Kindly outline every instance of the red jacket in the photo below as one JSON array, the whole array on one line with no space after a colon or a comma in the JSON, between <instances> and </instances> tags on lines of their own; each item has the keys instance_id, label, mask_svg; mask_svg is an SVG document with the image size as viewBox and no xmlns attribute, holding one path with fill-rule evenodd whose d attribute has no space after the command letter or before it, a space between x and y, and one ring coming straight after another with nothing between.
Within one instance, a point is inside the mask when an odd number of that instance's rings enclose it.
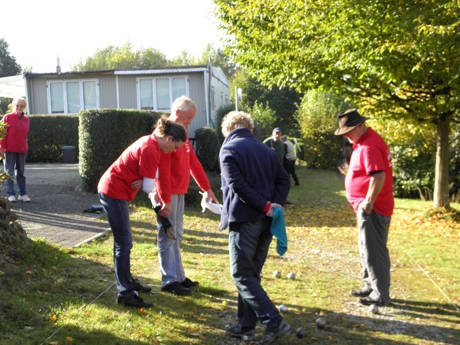
<instances>
[{"instance_id":1,"label":"red jacket","mask_svg":"<svg viewBox=\"0 0 460 345\"><path fill-rule=\"evenodd\" d=\"M6 152L26 153L28 150L27 137L29 130L29 118L26 117L25 114L21 117L18 116L17 112L7 114L3 117L2 122L7 124L6 130L7 132L6 136L0 141L0 148L5 149Z\"/></svg>"},{"instance_id":2,"label":"red jacket","mask_svg":"<svg viewBox=\"0 0 460 345\"><path fill-rule=\"evenodd\" d=\"M171 202L171 194L186 194L188 188L191 175L202 190L206 191L210 189L210 185L206 175L202 166L195 154L187 135L187 141L177 151L167 155L162 155L159 171L159 178L157 181L157 188L161 198L164 203Z\"/></svg>"}]
</instances>

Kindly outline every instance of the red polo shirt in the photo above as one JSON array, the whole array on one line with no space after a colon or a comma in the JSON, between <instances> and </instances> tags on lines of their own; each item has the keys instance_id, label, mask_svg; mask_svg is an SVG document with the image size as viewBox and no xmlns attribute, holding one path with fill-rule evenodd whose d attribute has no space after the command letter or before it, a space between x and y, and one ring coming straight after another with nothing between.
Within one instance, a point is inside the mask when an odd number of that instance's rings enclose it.
<instances>
[{"instance_id":1,"label":"red polo shirt","mask_svg":"<svg viewBox=\"0 0 460 345\"><path fill-rule=\"evenodd\" d=\"M161 153L158 143L154 135L150 135L141 137L127 148L124 151L116 161L105 171L98 184L98 191L112 198L123 200L132 201L139 190L131 188L131 183L144 177L155 179L161 156L166 154Z\"/></svg>"},{"instance_id":2,"label":"red polo shirt","mask_svg":"<svg viewBox=\"0 0 460 345\"><path fill-rule=\"evenodd\" d=\"M381 137L369 127L368 129L353 146L353 152L350 161L348 172L345 181L345 187L348 200L356 212L360 203L364 200L367 194L372 172L381 171L385 171L385 180L384 185L377 197L374 203L374 208L376 212L384 216L391 217L394 208L393 187L392 158L389 149Z\"/></svg>"}]
</instances>

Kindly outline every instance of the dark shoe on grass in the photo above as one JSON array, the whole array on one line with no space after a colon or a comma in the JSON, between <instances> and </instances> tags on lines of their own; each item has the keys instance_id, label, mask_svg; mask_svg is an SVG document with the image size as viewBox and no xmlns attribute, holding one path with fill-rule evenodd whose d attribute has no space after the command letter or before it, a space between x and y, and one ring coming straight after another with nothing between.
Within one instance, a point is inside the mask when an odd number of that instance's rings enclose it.
<instances>
[{"instance_id":1,"label":"dark shoe on grass","mask_svg":"<svg viewBox=\"0 0 460 345\"><path fill-rule=\"evenodd\" d=\"M180 296L187 296L191 295L191 290L188 288L184 287L181 283L177 282L173 282L162 287L161 290L161 291L166 292L172 293L172 294Z\"/></svg>"},{"instance_id":2,"label":"dark shoe on grass","mask_svg":"<svg viewBox=\"0 0 460 345\"><path fill-rule=\"evenodd\" d=\"M359 301L362 304L368 306L374 304L378 306L383 306L383 307L391 305L390 304L390 302L384 302L384 301L380 299L376 300L372 299L369 297L363 297L365 298L360 298Z\"/></svg>"},{"instance_id":3,"label":"dark shoe on grass","mask_svg":"<svg viewBox=\"0 0 460 345\"><path fill-rule=\"evenodd\" d=\"M147 293L151 291L151 287L144 285L143 285L138 281L134 279L133 280L133 288L135 291Z\"/></svg>"},{"instance_id":4,"label":"dark shoe on grass","mask_svg":"<svg viewBox=\"0 0 460 345\"><path fill-rule=\"evenodd\" d=\"M190 288L188 289L195 287L196 287L200 284L196 281L193 281L190 279L186 277L184 281L180 284L186 288Z\"/></svg>"},{"instance_id":5,"label":"dark shoe on grass","mask_svg":"<svg viewBox=\"0 0 460 345\"><path fill-rule=\"evenodd\" d=\"M119 296L117 300L117 303L126 306L130 307L143 308L148 308L152 307L152 304L144 301L143 299L136 295L128 295L126 296Z\"/></svg>"},{"instance_id":6,"label":"dark shoe on grass","mask_svg":"<svg viewBox=\"0 0 460 345\"><path fill-rule=\"evenodd\" d=\"M230 326L226 328L226 334L234 338L242 339L244 341L255 341L255 332L253 328L251 329L242 329L242 328L239 323Z\"/></svg>"},{"instance_id":7,"label":"dark shoe on grass","mask_svg":"<svg viewBox=\"0 0 460 345\"><path fill-rule=\"evenodd\" d=\"M371 289L373 288L365 287L364 288L357 290L351 290L350 293L352 296L359 297L366 297L370 295L373 290Z\"/></svg>"},{"instance_id":8,"label":"dark shoe on grass","mask_svg":"<svg viewBox=\"0 0 460 345\"><path fill-rule=\"evenodd\" d=\"M268 345L273 343L278 339L289 333L291 329L291 326L283 319L282 318L281 322L277 328L272 330L270 329L266 329L261 339L258 344L261 345Z\"/></svg>"}]
</instances>

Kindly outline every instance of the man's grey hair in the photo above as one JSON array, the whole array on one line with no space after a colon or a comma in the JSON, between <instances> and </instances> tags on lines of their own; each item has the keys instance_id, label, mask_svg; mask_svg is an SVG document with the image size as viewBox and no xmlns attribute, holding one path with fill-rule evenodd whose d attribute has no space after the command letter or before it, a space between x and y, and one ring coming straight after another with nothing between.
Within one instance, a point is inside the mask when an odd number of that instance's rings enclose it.
<instances>
[{"instance_id":1,"label":"man's grey hair","mask_svg":"<svg viewBox=\"0 0 460 345\"><path fill-rule=\"evenodd\" d=\"M181 96L181 97L176 98L171 107L171 113L173 114L178 110L185 111L189 109L194 109L196 112L196 104L190 98L185 96Z\"/></svg>"}]
</instances>

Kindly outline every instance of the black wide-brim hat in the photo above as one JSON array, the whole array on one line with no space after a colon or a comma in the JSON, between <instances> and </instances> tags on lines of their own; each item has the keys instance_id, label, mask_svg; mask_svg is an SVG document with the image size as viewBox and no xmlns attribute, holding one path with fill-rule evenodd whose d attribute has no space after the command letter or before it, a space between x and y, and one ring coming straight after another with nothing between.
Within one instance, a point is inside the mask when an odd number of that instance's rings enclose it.
<instances>
[{"instance_id":1,"label":"black wide-brim hat","mask_svg":"<svg viewBox=\"0 0 460 345\"><path fill-rule=\"evenodd\" d=\"M365 122L365 121L370 118L361 116L356 109L349 109L337 115L338 119L338 124L339 128L335 131L334 135L341 135L345 134L349 132L359 125Z\"/></svg>"}]
</instances>

